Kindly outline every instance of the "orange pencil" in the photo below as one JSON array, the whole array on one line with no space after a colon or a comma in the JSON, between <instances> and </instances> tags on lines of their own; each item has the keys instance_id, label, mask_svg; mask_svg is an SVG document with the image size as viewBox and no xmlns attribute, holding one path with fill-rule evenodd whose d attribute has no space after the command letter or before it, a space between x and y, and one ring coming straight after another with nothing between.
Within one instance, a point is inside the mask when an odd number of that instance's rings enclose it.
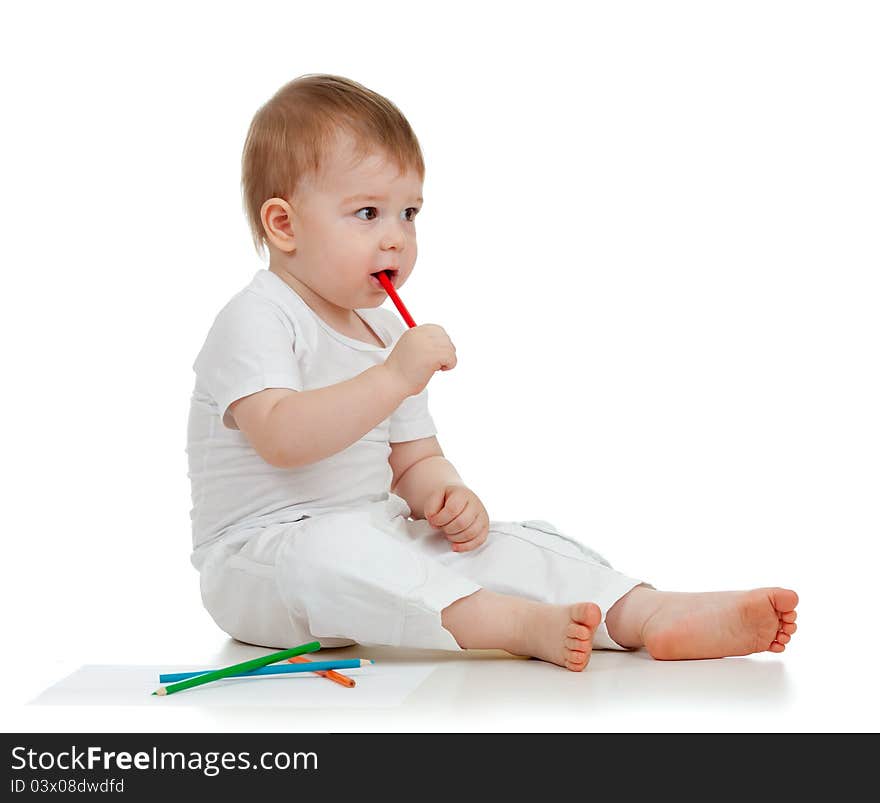
<instances>
[{"instance_id":1,"label":"orange pencil","mask_svg":"<svg viewBox=\"0 0 880 803\"><path fill-rule=\"evenodd\" d=\"M334 670L320 670L315 673L336 682L342 685L350 688L356 685L355 680ZM287 660L292 663L310 663L309 659L302 656L295 656Z\"/></svg>"}]
</instances>

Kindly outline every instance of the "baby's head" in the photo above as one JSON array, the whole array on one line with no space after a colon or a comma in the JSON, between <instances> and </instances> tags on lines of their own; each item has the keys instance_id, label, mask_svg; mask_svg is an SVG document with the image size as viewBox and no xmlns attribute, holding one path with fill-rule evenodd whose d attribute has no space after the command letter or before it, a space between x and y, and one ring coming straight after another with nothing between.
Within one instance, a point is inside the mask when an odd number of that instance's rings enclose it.
<instances>
[{"instance_id":1,"label":"baby's head","mask_svg":"<svg viewBox=\"0 0 880 803\"><path fill-rule=\"evenodd\" d=\"M268 248L271 269L296 286L302 285L337 307L349 309L379 306L386 296L383 287L370 275L384 268L397 269L394 285L399 287L413 270L417 254L414 218L421 207L424 164L419 143L407 120L392 102L352 80L332 75L304 75L286 84L257 111L250 125L242 156L242 184L243 200L256 249L262 256L264 246Z\"/></svg>"}]
</instances>

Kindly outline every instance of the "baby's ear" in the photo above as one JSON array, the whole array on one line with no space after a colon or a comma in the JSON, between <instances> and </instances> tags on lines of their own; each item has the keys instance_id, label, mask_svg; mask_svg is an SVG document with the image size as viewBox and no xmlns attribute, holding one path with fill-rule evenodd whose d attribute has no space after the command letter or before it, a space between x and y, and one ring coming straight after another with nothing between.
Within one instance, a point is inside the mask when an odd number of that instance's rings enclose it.
<instances>
[{"instance_id":1,"label":"baby's ear","mask_svg":"<svg viewBox=\"0 0 880 803\"><path fill-rule=\"evenodd\" d=\"M283 252L288 253L295 251L295 234L293 228L293 210L289 202L282 198L273 197L265 201L261 208L260 218L267 238L277 248Z\"/></svg>"}]
</instances>

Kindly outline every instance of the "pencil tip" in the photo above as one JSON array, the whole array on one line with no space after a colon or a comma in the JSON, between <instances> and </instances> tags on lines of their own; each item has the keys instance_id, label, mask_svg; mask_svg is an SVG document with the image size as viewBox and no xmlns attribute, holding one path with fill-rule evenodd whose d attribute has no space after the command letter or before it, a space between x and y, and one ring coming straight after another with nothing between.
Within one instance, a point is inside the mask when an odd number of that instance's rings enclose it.
<instances>
[{"instance_id":1,"label":"pencil tip","mask_svg":"<svg viewBox=\"0 0 880 803\"><path fill-rule=\"evenodd\" d=\"M165 696L166 694L166 689L163 687L152 693L155 695L161 696Z\"/></svg>"}]
</instances>

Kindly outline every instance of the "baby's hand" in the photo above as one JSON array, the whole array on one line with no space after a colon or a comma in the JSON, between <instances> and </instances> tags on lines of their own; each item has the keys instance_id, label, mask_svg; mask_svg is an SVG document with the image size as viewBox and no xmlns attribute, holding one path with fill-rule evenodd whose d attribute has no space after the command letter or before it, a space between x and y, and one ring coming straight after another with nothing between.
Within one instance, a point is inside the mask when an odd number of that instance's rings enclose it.
<instances>
[{"instance_id":1,"label":"baby's hand","mask_svg":"<svg viewBox=\"0 0 880 803\"><path fill-rule=\"evenodd\" d=\"M470 551L480 546L487 538L489 530L489 516L483 504L473 491L461 484L443 486L430 495L424 506L425 519L435 528L442 529L451 543L453 551L460 552Z\"/></svg>"},{"instance_id":2,"label":"baby's hand","mask_svg":"<svg viewBox=\"0 0 880 803\"><path fill-rule=\"evenodd\" d=\"M455 347L443 328L435 324L422 324L406 331L401 336L385 361L385 365L402 384L408 395L415 395L421 392L437 370L448 370L454 368L457 362Z\"/></svg>"}]
</instances>

